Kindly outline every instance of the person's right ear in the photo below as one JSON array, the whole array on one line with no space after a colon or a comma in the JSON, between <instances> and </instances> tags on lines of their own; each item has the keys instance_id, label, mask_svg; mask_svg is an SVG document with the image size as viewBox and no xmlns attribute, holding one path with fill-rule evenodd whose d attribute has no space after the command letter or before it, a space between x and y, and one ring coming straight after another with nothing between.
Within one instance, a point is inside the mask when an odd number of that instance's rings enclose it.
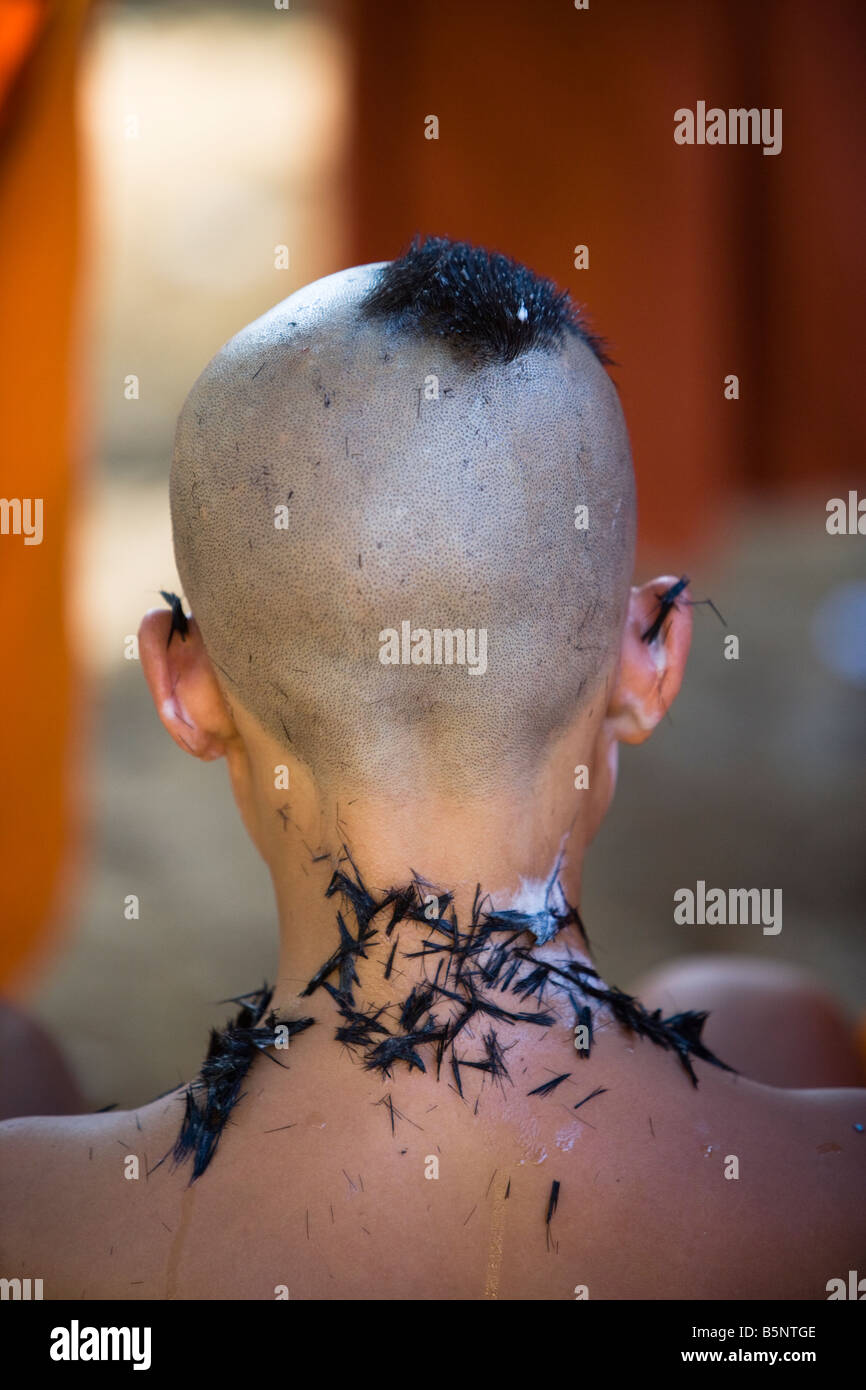
<instances>
[{"instance_id":1,"label":"person's right ear","mask_svg":"<svg viewBox=\"0 0 866 1390\"><path fill-rule=\"evenodd\" d=\"M678 596L653 641L643 640L658 615L661 596L677 582L676 577L663 576L637 588L632 588L623 636L616 684L610 698L605 722L610 736L621 742L635 744L644 741L667 712L680 689L692 634L692 610L687 601L688 589Z\"/></svg>"},{"instance_id":2,"label":"person's right ear","mask_svg":"<svg viewBox=\"0 0 866 1390\"><path fill-rule=\"evenodd\" d=\"M172 632L172 613L165 609L155 609L146 613L140 625L138 636L141 665L161 721L177 744L195 757L210 761L225 755L228 743L238 737L238 732L224 699L194 618L190 617L186 633Z\"/></svg>"}]
</instances>

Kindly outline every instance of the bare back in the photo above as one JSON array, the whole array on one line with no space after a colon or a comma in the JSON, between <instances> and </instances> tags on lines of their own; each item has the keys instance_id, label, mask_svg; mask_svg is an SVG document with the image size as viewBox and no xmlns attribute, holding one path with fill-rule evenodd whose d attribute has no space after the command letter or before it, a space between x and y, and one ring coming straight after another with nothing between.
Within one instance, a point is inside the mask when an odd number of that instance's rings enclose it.
<instances>
[{"instance_id":1,"label":"bare back","mask_svg":"<svg viewBox=\"0 0 866 1390\"><path fill-rule=\"evenodd\" d=\"M862 1263L866 1222L861 1201L866 1146L854 1126L863 1113L866 1091L779 1091L697 1064L699 1087L693 1088L673 1057L612 1028L587 1060L577 1060L565 1029L525 1054L518 1036L509 1057L512 1083L500 1090L485 1083L461 1099L446 1078L415 1074L384 1083L359 1069L327 1039L296 1041L287 1072L258 1059L208 1170L190 1186L190 1165L174 1166L170 1155L183 1113L183 1091L134 1112L10 1122L0 1127L4 1274L44 1278L45 1298L170 1299L637 1299L825 1299L827 1282ZM529 1095L535 1083L568 1073L549 1094Z\"/></svg>"}]
</instances>

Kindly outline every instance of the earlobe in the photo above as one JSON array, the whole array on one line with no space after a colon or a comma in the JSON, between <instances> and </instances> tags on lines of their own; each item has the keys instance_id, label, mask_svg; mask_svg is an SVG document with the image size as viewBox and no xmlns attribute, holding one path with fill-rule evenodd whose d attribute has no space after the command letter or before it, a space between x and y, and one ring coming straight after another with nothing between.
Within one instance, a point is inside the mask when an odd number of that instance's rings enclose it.
<instances>
[{"instance_id":1,"label":"earlobe","mask_svg":"<svg viewBox=\"0 0 866 1390\"><path fill-rule=\"evenodd\" d=\"M145 614L139 629L139 652L143 671L161 722L179 747L202 760L213 760L225 755L227 741L237 734L202 642L200 631L193 618L188 618L185 633L174 611L152 610Z\"/></svg>"},{"instance_id":2,"label":"earlobe","mask_svg":"<svg viewBox=\"0 0 866 1390\"><path fill-rule=\"evenodd\" d=\"M610 735L622 743L639 743L646 739L669 709L680 689L692 634L692 612L687 600L688 589L680 591L659 624L658 620L664 611L660 600L679 584L675 577L664 576L631 591L628 612L624 629L616 684L610 701L606 721Z\"/></svg>"}]
</instances>

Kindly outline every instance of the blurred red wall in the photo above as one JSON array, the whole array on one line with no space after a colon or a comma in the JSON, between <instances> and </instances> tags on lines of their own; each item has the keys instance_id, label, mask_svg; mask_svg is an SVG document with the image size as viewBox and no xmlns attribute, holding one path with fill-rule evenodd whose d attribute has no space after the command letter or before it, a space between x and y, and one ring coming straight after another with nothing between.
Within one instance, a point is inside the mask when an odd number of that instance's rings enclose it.
<instances>
[{"instance_id":1,"label":"blurred red wall","mask_svg":"<svg viewBox=\"0 0 866 1390\"><path fill-rule=\"evenodd\" d=\"M552 277L586 303L619 364L615 371L634 442L643 542L704 544L739 489L817 488L825 498L862 476L865 399L859 380L865 299L862 266L866 133L866 7L852 0L815 5L804 0L621 0L578 11L566 0L441 0L434 6L356 0L348 6L356 65L353 179L353 258L360 262L392 257L417 230L487 243ZM674 111L701 101L721 107L783 108L783 151L766 157L759 146L678 146L674 141ZM722 379L730 372L740 376L740 401L724 400ZM590 269L573 268L573 247L588 244ZM439 116L439 140L424 139L424 119Z\"/></svg>"}]
</instances>

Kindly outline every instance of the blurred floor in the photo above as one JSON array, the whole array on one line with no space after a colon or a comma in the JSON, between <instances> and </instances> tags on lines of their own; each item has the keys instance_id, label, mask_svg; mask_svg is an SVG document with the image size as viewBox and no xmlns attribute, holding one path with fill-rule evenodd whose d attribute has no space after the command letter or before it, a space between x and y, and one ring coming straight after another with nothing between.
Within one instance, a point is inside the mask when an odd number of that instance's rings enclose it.
<instances>
[{"instance_id":1,"label":"blurred floor","mask_svg":"<svg viewBox=\"0 0 866 1390\"><path fill-rule=\"evenodd\" d=\"M711 593L740 642L740 661L722 659L723 629L707 609L695 610L695 636L686 684L670 718L644 748L623 750L617 800L589 861L583 912L603 974L618 984L669 955L711 949L744 951L810 965L854 1008L866 1006L866 956L862 940L864 767L863 692L832 674L817 658L812 637L813 613L830 590L863 574L857 537L827 537L821 502L806 511L756 510L736 522L736 540L713 574L693 568L695 596ZM94 1105L140 1103L191 1075L203 1056L209 1027L228 1016L214 1001L249 990L274 973L275 921L267 873L240 829L222 764L201 765L179 753L158 724L137 661L116 661L104 674L94 782L96 841L86 897L77 910L69 947L39 988L34 1008L64 1044ZM162 486L126 484L107 488L102 503L108 514L132 511L144 521L127 580L113 596L133 632L136 606L147 606L157 586L172 583L166 498ZM673 923L673 893L701 879L709 886L783 888L782 933L765 937L758 926L684 927ZM115 530L97 517L89 553L91 573L108 573ZM140 920L123 918L127 894L141 897Z\"/></svg>"}]
</instances>

